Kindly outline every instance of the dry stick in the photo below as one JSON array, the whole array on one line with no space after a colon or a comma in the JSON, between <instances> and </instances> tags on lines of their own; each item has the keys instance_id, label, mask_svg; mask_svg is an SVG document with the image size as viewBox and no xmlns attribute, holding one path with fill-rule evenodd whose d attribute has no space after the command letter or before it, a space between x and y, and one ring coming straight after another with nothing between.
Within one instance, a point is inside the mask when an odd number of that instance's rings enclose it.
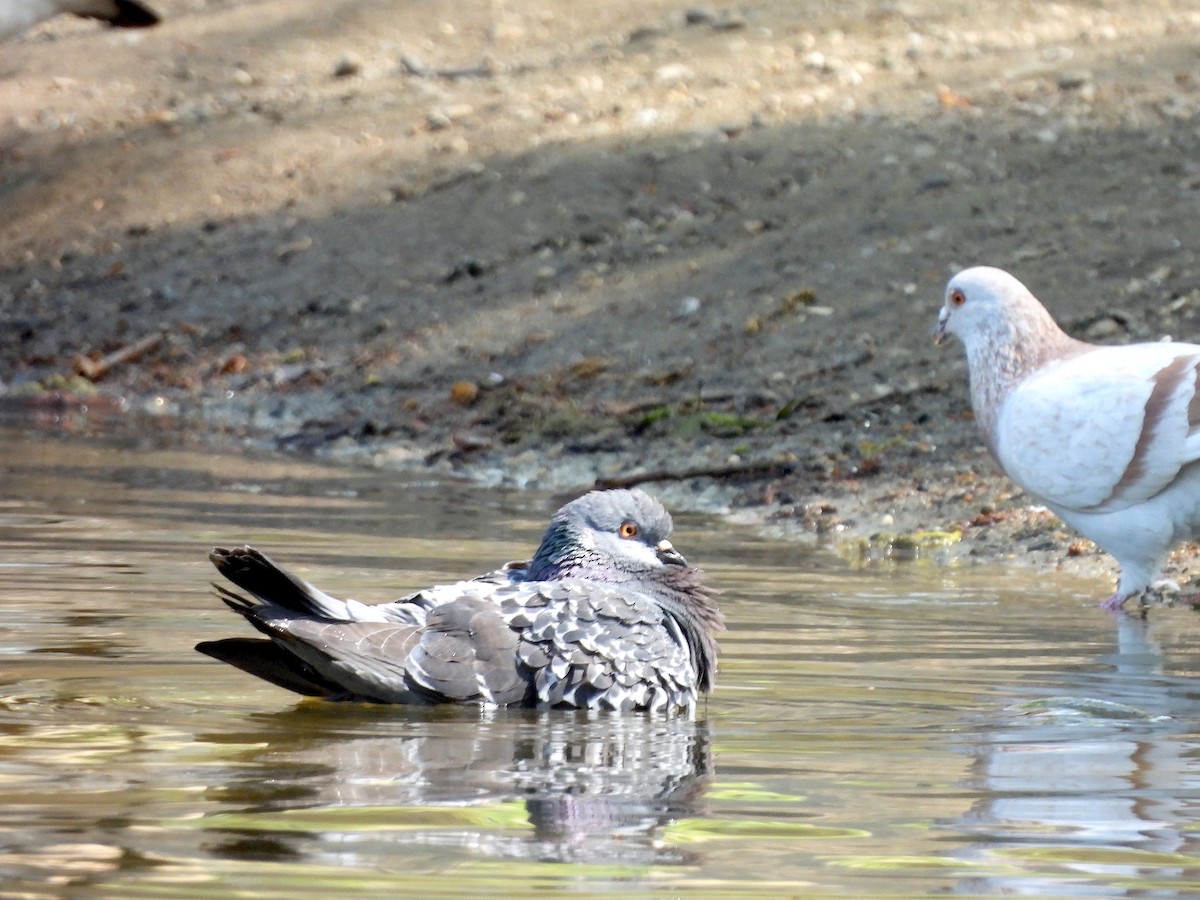
<instances>
[{"instance_id":1,"label":"dry stick","mask_svg":"<svg viewBox=\"0 0 1200 900\"><path fill-rule=\"evenodd\" d=\"M630 487L653 481L676 481L699 477L719 478L744 475L763 476L785 476L795 471L795 463L757 461L723 466L689 468L677 471L657 470L618 477L597 479L594 486L599 489ZM846 357L819 366L798 376L798 380L807 380L817 376L860 365L872 359L875 355L870 349L863 349L855 352Z\"/></svg>"},{"instance_id":2,"label":"dry stick","mask_svg":"<svg viewBox=\"0 0 1200 900\"><path fill-rule=\"evenodd\" d=\"M415 76L425 78L442 78L450 80L475 77L489 77L495 74L491 65L485 62L471 67L435 69L424 66L418 59L408 55L401 57L400 62L406 72Z\"/></svg>"},{"instance_id":3,"label":"dry stick","mask_svg":"<svg viewBox=\"0 0 1200 900\"><path fill-rule=\"evenodd\" d=\"M867 397L847 403L831 411L824 417L822 421L836 421L844 418L857 409L868 408L879 403L896 404L923 394L933 394L949 392L950 388L948 383L944 380L924 383L912 388L897 390L891 390L885 394Z\"/></svg>"},{"instance_id":4,"label":"dry stick","mask_svg":"<svg viewBox=\"0 0 1200 900\"><path fill-rule=\"evenodd\" d=\"M598 478L595 483L596 489L626 488L653 481L685 480L700 477L718 478L742 475L786 475L795 470L795 464L783 462L758 462L708 467L698 467L676 471L658 470L610 478Z\"/></svg>"},{"instance_id":5,"label":"dry stick","mask_svg":"<svg viewBox=\"0 0 1200 900\"><path fill-rule=\"evenodd\" d=\"M119 349L96 360L83 356L77 357L74 364L78 374L92 381L96 381L107 375L112 368L134 361L145 354L154 350L162 343L164 336L161 332L148 336L134 343Z\"/></svg>"},{"instance_id":6,"label":"dry stick","mask_svg":"<svg viewBox=\"0 0 1200 900\"><path fill-rule=\"evenodd\" d=\"M794 379L798 381L809 380L821 376L832 374L842 370L856 367L872 360L875 355L873 350L864 348L820 364L796 375Z\"/></svg>"}]
</instances>

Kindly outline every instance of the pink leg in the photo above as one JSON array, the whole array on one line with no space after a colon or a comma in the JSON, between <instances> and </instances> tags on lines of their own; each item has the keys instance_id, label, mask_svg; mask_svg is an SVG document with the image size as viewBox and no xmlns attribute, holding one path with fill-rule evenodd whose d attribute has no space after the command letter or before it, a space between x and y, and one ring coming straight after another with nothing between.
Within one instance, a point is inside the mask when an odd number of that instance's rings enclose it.
<instances>
[{"instance_id":1,"label":"pink leg","mask_svg":"<svg viewBox=\"0 0 1200 900\"><path fill-rule=\"evenodd\" d=\"M1123 594L1118 591L1101 603L1101 608L1110 611L1115 611L1120 610L1125 602L1133 594Z\"/></svg>"},{"instance_id":2,"label":"pink leg","mask_svg":"<svg viewBox=\"0 0 1200 900\"><path fill-rule=\"evenodd\" d=\"M1119 590L1100 604L1104 610L1115 611L1122 609L1127 600L1136 597L1141 598L1142 605L1161 603L1169 605L1185 604L1200 608L1200 591L1193 590L1183 591L1175 581L1161 580L1151 585L1122 594Z\"/></svg>"}]
</instances>

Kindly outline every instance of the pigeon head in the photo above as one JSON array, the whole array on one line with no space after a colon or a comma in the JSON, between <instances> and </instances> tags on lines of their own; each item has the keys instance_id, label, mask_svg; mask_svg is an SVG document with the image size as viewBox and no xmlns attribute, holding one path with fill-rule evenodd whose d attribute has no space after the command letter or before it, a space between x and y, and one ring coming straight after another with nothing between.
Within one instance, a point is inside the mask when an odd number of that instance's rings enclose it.
<instances>
[{"instance_id":1,"label":"pigeon head","mask_svg":"<svg viewBox=\"0 0 1200 900\"><path fill-rule=\"evenodd\" d=\"M1022 283L1010 274L998 268L982 266L963 270L949 281L934 337L939 345L949 333L955 335L970 349L977 344L1004 344L1036 341L1039 329L1048 325L1055 331L1059 330L1042 305Z\"/></svg>"},{"instance_id":2,"label":"pigeon head","mask_svg":"<svg viewBox=\"0 0 1200 900\"><path fill-rule=\"evenodd\" d=\"M671 567L685 567L686 561L667 540L672 530L671 516L657 500L639 489L590 492L562 507L554 516L530 564L526 578L530 580L551 580L564 577L584 577L603 582L620 583L644 577Z\"/></svg>"},{"instance_id":3,"label":"pigeon head","mask_svg":"<svg viewBox=\"0 0 1200 900\"><path fill-rule=\"evenodd\" d=\"M971 385L972 405L983 429L989 435L1000 405L1010 389L1028 374L1052 360L1069 356L1086 346L1065 334L1038 300L1017 278L998 268L980 266L961 271L949 281L933 338L940 345L947 335L957 335L966 350Z\"/></svg>"}]
</instances>

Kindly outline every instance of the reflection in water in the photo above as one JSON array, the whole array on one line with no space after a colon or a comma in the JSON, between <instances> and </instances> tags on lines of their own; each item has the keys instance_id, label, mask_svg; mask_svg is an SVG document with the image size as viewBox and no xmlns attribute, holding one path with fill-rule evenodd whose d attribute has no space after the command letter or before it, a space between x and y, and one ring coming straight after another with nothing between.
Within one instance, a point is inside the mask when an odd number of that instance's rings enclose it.
<instances>
[{"instance_id":1,"label":"reflection in water","mask_svg":"<svg viewBox=\"0 0 1200 900\"><path fill-rule=\"evenodd\" d=\"M961 853L966 858L1002 859L1020 865L1031 859L1043 866L1047 854L1060 847L1060 866L1066 871L1095 876L1150 874L1138 864L1153 862L1155 878L1171 873L1161 856L1152 860L1141 854L1197 854L1200 842L1195 830L1200 793L1200 761L1195 734L1200 708L1200 688L1192 680L1164 676L1164 656L1145 617L1120 615L1116 618L1117 650L1107 658L1110 668L1058 685L1055 695L1020 702L1005 710L1011 717L997 721L970 750L977 755L970 787L980 794L967 816L945 824L980 841ZM960 887L968 891L984 886L1026 893L1049 892L1061 879L1042 874L967 882ZM1097 883L1071 892L1077 896L1112 896L1112 884ZM1079 846L1091 846L1102 852L1081 855Z\"/></svg>"},{"instance_id":2,"label":"reflection in water","mask_svg":"<svg viewBox=\"0 0 1200 900\"><path fill-rule=\"evenodd\" d=\"M405 708L299 703L194 654L192 644L228 633L209 593L208 548L231 539L250 538L308 561L304 575L370 603L511 559L535 542L553 501L457 486L412 485L390 474L289 462L161 452L133 452L0 431L0 894L38 896L522 896L553 891L662 896L927 896L948 893L1200 897L1200 617L1185 609L1152 609L1147 620L1103 614L1093 606L1098 587L1013 567L884 565L853 569L835 558L692 516L677 517L689 551L723 590L731 626L722 642L722 678L700 721L548 711Z\"/></svg>"},{"instance_id":3,"label":"reflection in water","mask_svg":"<svg viewBox=\"0 0 1200 900\"><path fill-rule=\"evenodd\" d=\"M500 817L501 828L479 828L486 816L446 816L447 827L432 831L436 842L458 844L485 855L507 858L631 865L682 863L689 857L658 838L660 830L678 819L700 815L702 799L714 771L708 725L686 716L664 717L543 710L489 710L434 714L380 722L380 708L366 707L352 730L345 729L344 714L306 704L293 711L251 719L259 730L210 736L201 739L259 745L241 755L242 770L211 790L214 800L244 804L243 812L217 814L210 830L225 830L221 822L231 820L235 833L248 814L268 826L272 814L310 810L324 811L311 820L338 829L328 811L339 811L337 820L354 823L352 809L371 810L370 821L394 842L430 841L431 834L395 828L411 820L413 809L468 807L486 811L520 803L532 830ZM265 845L236 840L227 849L251 858L272 857L315 850L311 834L292 843L277 837Z\"/></svg>"}]
</instances>

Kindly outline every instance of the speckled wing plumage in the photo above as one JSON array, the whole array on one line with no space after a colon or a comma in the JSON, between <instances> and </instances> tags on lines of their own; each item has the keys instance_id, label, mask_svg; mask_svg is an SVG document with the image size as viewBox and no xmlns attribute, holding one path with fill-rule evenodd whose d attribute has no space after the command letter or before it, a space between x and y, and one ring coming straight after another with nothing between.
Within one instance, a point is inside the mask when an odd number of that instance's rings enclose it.
<instances>
[{"instance_id":1,"label":"speckled wing plumage","mask_svg":"<svg viewBox=\"0 0 1200 900\"><path fill-rule=\"evenodd\" d=\"M621 710L640 709L660 710L690 706L696 700L698 677L686 639L678 622L648 596L637 592L575 579L552 583L529 583L499 590L495 598L512 626L519 631L518 657L532 675L539 705Z\"/></svg>"}]
</instances>

